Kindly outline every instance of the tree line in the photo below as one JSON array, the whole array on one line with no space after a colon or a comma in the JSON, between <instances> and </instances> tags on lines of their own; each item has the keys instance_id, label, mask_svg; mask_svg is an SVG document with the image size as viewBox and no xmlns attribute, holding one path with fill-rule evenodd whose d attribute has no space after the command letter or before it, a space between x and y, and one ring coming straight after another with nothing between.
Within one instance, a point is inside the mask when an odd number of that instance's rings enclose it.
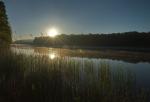
<instances>
[{"instance_id":1,"label":"tree line","mask_svg":"<svg viewBox=\"0 0 150 102\"><path fill-rule=\"evenodd\" d=\"M8 21L8 17L7 17L5 5L3 1L0 1L0 44L3 43L11 43L12 40L11 35L12 31L11 33L11 28L9 22Z\"/></svg>"},{"instance_id":2,"label":"tree line","mask_svg":"<svg viewBox=\"0 0 150 102\"><path fill-rule=\"evenodd\" d=\"M150 32L143 32L139 33L139 32L134 31L132 32L117 33L107 34L73 34L69 35L63 34L59 35L54 38L49 37L47 36L35 37L34 42L34 44L40 45L55 46L66 46L64 45L71 46L87 46L96 47L101 46L118 47L150 47Z\"/></svg>"}]
</instances>

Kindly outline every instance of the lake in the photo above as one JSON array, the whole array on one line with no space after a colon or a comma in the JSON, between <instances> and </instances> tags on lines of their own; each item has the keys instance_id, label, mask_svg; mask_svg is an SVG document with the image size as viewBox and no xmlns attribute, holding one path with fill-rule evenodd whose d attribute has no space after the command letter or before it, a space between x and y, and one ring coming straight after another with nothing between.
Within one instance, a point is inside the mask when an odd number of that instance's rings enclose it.
<instances>
[{"instance_id":1,"label":"lake","mask_svg":"<svg viewBox=\"0 0 150 102\"><path fill-rule=\"evenodd\" d=\"M94 67L96 70L99 64L100 63L104 62L109 64L112 71L114 72L115 70L119 68L126 72L129 72L134 74L136 81L136 83L137 87L141 87L149 89L150 87L150 53L140 52L133 52L123 51L105 50L92 50L74 49L70 49L56 48L40 47L36 47L25 45L12 45L11 50L16 53L20 54L31 55L45 55L49 57L49 60L53 60L57 58L58 59L63 57L67 58L72 59L75 61L83 63L92 61Z\"/></svg>"}]
</instances>

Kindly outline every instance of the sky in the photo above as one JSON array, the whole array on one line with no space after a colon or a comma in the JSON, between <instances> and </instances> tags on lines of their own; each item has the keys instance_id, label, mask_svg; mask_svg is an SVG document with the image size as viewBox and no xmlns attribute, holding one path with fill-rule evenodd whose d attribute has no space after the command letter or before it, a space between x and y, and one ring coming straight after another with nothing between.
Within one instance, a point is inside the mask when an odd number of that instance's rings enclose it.
<instances>
[{"instance_id":1,"label":"sky","mask_svg":"<svg viewBox=\"0 0 150 102\"><path fill-rule=\"evenodd\" d=\"M58 29L59 33L70 34L101 33L107 33L124 32L133 31L146 32L150 31L150 0L4 0L5 2L7 12L10 24L11 24L13 32L17 32L15 33L19 35L26 34L40 34L41 32L45 32L48 30L46 29L54 28Z\"/></svg>"}]
</instances>

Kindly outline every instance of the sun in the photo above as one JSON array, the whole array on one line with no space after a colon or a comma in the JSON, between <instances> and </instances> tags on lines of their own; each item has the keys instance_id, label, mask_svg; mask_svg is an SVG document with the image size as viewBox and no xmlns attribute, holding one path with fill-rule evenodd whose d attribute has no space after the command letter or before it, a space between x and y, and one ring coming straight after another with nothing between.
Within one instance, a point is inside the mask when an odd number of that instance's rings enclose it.
<instances>
[{"instance_id":1,"label":"sun","mask_svg":"<svg viewBox=\"0 0 150 102\"><path fill-rule=\"evenodd\" d=\"M58 35L58 30L54 28L50 29L49 29L47 33L49 35L47 36L54 37Z\"/></svg>"}]
</instances>

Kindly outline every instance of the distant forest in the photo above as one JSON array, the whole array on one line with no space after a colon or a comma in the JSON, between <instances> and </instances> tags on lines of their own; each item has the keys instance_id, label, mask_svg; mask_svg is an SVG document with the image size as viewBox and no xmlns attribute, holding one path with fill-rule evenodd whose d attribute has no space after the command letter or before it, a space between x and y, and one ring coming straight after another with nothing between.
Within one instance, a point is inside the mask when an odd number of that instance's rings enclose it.
<instances>
[{"instance_id":1,"label":"distant forest","mask_svg":"<svg viewBox=\"0 0 150 102\"><path fill-rule=\"evenodd\" d=\"M54 38L44 36L38 37L35 38L33 42L33 43L37 45L52 46L60 46L58 47L65 46L76 46L93 47L101 47L105 46L112 47L139 47L146 48L144 47L150 48L150 32L144 32L140 33L135 31L133 32L116 33L108 34L75 34L69 35L63 34L59 35Z\"/></svg>"},{"instance_id":2,"label":"distant forest","mask_svg":"<svg viewBox=\"0 0 150 102\"><path fill-rule=\"evenodd\" d=\"M78 34L67 35L65 34L59 35L54 38L44 36L40 37L36 37L34 40L34 44L40 45L55 46L86 46L90 47L106 46L123 47L150 47L150 32L145 33L145 32L140 33L135 31L133 32L116 33L108 34L84 34L76 35Z\"/></svg>"}]
</instances>

